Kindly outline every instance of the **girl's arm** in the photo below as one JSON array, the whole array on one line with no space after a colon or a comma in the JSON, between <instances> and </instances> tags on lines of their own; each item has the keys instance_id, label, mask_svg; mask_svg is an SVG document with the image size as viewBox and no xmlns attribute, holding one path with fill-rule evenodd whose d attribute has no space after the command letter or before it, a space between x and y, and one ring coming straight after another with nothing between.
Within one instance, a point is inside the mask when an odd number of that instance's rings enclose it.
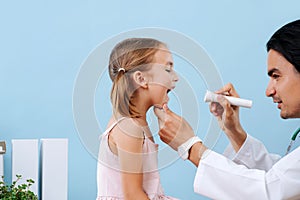
<instances>
[{"instance_id":1,"label":"girl's arm","mask_svg":"<svg viewBox=\"0 0 300 200\"><path fill-rule=\"evenodd\" d=\"M149 200L147 195L143 189L143 153L142 155L143 148L144 136L142 130L138 126L134 125L128 128L132 122L127 123L129 122L125 119L124 122L127 121L125 126L123 122L120 123L124 126L118 126L114 139L116 143L118 150L118 155L122 172L121 171L122 184L125 200L139 199L140 200Z\"/></svg>"}]
</instances>

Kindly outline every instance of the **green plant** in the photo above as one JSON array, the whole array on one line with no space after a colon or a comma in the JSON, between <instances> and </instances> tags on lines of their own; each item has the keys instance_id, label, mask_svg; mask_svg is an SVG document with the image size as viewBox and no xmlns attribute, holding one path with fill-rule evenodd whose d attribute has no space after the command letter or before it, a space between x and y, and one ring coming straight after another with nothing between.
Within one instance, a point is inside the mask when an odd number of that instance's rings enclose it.
<instances>
[{"instance_id":1,"label":"green plant","mask_svg":"<svg viewBox=\"0 0 300 200\"><path fill-rule=\"evenodd\" d=\"M2 175L2 181L0 181L0 199L3 200L38 200L38 197L31 191L29 189L34 183L35 182L31 179L26 180L26 183L18 185L17 186L17 182L23 177L20 175L16 175L17 179L10 185L9 185L4 182L4 178Z\"/></svg>"}]
</instances>

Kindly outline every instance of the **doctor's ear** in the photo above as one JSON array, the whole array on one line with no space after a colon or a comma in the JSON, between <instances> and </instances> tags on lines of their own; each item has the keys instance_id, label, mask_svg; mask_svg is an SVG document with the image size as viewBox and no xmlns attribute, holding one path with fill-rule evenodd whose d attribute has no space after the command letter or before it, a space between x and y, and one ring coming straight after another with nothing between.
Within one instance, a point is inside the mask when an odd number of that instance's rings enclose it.
<instances>
[{"instance_id":1,"label":"doctor's ear","mask_svg":"<svg viewBox=\"0 0 300 200\"><path fill-rule=\"evenodd\" d=\"M135 73L134 71L133 78L136 84L143 88L147 88L148 86L148 80L144 73L140 71L136 71Z\"/></svg>"}]
</instances>

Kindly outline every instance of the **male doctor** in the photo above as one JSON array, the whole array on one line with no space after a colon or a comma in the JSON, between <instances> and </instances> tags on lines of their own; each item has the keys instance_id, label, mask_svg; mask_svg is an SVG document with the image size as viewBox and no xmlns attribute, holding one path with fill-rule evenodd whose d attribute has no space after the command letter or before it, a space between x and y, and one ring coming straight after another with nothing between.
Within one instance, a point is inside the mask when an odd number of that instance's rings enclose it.
<instances>
[{"instance_id":1,"label":"male doctor","mask_svg":"<svg viewBox=\"0 0 300 200\"><path fill-rule=\"evenodd\" d=\"M231 105L224 97L219 96L218 103L212 103L210 106L211 113L217 117L219 123L229 139L231 144L224 155L221 155L208 149L194 133L188 122L174 113L165 105L162 110L156 108L155 112L159 120L160 130L159 134L161 139L175 150L178 150L182 158L190 160L198 168L194 182L194 190L198 193L213 199L229 200L256 199L262 200L267 199L277 200L288 199L300 199L300 147L299 147L282 158L280 156L268 153L268 152L262 143L245 132L240 123L239 118L239 108ZM270 78L266 91L266 95L273 98L273 102L277 104L278 109L280 109L280 115L283 119L294 118L300 118L300 20L298 20L287 24L277 30L267 43L268 58L267 59L267 72ZM232 84L228 84L215 93L239 97ZM230 154L234 157L231 159L227 158Z\"/></svg>"}]
</instances>

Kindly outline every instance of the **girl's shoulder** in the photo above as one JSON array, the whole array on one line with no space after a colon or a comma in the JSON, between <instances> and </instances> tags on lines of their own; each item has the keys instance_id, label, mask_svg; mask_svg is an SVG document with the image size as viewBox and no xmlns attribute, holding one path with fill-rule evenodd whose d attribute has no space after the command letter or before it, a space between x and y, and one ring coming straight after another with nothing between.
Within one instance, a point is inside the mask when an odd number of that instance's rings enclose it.
<instances>
[{"instance_id":1,"label":"girl's shoulder","mask_svg":"<svg viewBox=\"0 0 300 200\"><path fill-rule=\"evenodd\" d=\"M113 129L111 133L112 137L108 138L114 143L118 150L119 153L122 148L123 152L128 152L141 153L143 150L144 139L145 139L143 128L136 121L136 120L129 118L124 118L124 119L117 121L116 125Z\"/></svg>"},{"instance_id":2,"label":"girl's shoulder","mask_svg":"<svg viewBox=\"0 0 300 200\"><path fill-rule=\"evenodd\" d=\"M144 139L144 130L143 126L141 126L138 120L132 118L126 117L121 117L123 118L115 119L111 119L113 120L109 123L111 124L115 124L115 125L112 131L118 135L125 137L131 137L137 139Z\"/></svg>"}]
</instances>

